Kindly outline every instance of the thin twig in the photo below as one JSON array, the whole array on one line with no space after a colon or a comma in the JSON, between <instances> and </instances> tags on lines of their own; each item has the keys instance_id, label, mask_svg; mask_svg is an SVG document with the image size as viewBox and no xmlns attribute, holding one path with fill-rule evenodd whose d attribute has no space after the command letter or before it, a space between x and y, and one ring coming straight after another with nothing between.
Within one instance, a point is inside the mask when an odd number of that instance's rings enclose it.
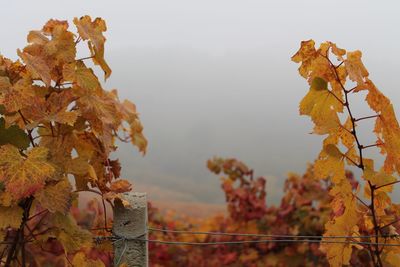
<instances>
[{"instance_id":1,"label":"thin twig","mask_svg":"<svg viewBox=\"0 0 400 267\"><path fill-rule=\"evenodd\" d=\"M375 187L375 190L377 190L384 187L396 184L400 182L400 180L396 180L396 181L385 184L378 186Z\"/></svg>"},{"instance_id":2,"label":"thin twig","mask_svg":"<svg viewBox=\"0 0 400 267\"><path fill-rule=\"evenodd\" d=\"M377 114L375 115L374 115L358 118L353 120L355 121L355 122L367 119L379 117L381 115Z\"/></svg>"}]
</instances>

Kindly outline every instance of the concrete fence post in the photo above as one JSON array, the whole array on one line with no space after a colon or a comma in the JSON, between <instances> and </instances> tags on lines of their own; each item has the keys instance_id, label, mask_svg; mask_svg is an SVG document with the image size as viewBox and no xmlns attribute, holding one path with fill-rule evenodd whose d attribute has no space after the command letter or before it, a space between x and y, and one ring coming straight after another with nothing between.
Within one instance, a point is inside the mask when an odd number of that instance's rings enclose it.
<instances>
[{"instance_id":1,"label":"concrete fence post","mask_svg":"<svg viewBox=\"0 0 400 267\"><path fill-rule=\"evenodd\" d=\"M123 194L123 200L128 202L130 206L124 206L122 202L123 201L115 200L113 231L115 236L127 238L140 238L147 239L147 224L148 220L147 199L146 193L129 192ZM114 266L118 267L120 264L124 263L129 267L148 267L148 246L147 242L132 240L126 240L122 239L114 243Z\"/></svg>"}]
</instances>

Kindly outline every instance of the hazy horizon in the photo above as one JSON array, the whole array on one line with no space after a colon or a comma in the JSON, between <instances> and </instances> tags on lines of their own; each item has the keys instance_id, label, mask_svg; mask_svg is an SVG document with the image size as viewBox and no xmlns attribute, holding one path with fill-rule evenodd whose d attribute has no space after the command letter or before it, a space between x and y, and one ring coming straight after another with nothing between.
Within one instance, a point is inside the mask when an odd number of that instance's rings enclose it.
<instances>
[{"instance_id":1,"label":"hazy horizon","mask_svg":"<svg viewBox=\"0 0 400 267\"><path fill-rule=\"evenodd\" d=\"M12 2L7 4L0 20L4 26L0 28L1 37L0 54L15 59L17 48L25 47L28 30L40 29L49 18L67 19L73 32L72 18L87 15L104 17L108 26L105 56L114 72L104 86L108 89L118 88L121 99L128 98L136 104L144 126L144 131L149 140L149 149L146 157L141 157L131 145L122 145L116 156L122 160L123 175L133 181L136 189L149 191L149 199L221 203L223 198L218 177L209 173L206 167L206 160L214 156L235 157L247 163L259 175L267 176L268 200L277 204L287 172L303 173L308 163L313 161L321 148L321 137L310 134L312 126L308 118L298 116L298 103L309 88L297 71L298 65L290 61L290 57L296 52L302 40L313 39L318 43L329 40L350 51L358 49L363 52L363 60L375 83L394 103L396 113L400 114L399 72L400 68L400 41L398 27L400 18L397 14L400 4L391 0L383 4L365 1L336 1L328 9L322 1L174 1L123 1L116 3L105 1L70 1L57 5L50 0L35 2ZM367 108L357 101L356 111L363 115L369 115ZM371 142L370 135L364 134L365 143Z\"/></svg>"}]
</instances>

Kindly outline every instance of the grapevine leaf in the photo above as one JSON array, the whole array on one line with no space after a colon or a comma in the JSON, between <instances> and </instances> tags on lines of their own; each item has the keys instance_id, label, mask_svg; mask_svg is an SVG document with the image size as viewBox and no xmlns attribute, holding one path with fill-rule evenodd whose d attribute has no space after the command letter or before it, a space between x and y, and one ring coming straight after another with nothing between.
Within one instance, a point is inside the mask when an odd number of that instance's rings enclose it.
<instances>
[{"instance_id":1,"label":"grapevine leaf","mask_svg":"<svg viewBox=\"0 0 400 267\"><path fill-rule=\"evenodd\" d=\"M4 115L6 112L5 106L1 104L0 105L0 115Z\"/></svg>"},{"instance_id":2,"label":"grapevine leaf","mask_svg":"<svg viewBox=\"0 0 400 267\"><path fill-rule=\"evenodd\" d=\"M66 163L67 172L75 175L84 175L88 174L90 166L90 165L88 162L88 160L82 157L78 157L68 161L67 165Z\"/></svg>"},{"instance_id":3,"label":"grapevine leaf","mask_svg":"<svg viewBox=\"0 0 400 267\"><path fill-rule=\"evenodd\" d=\"M55 184L51 184L47 185L44 189L35 194L35 197L42 207L47 209L51 212L56 213L54 212L59 212L64 215L68 212L71 206L72 197L71 193L72 187L67 179L63 179Z\"/></svg>"},{"instance_id":4,"label":"grapevine leaf","mask_svg":"<svg viewBox=\"0 0 400 267\"><path fill-rule=\"evenodd\" d=\"M385 106L380 115L377 119L374 131L378 136L380 138L384 141L381 147L384 152L387 153L387 156L384 163L384 167L386 172L391 173L395 170L400 174L400 127L397 121L392 104Z\"/></svg>"},{"instance_id":5,"label":"grapevine leaf","mask_svg":"<svg viewBox=\"0 0 400 267\"><path fill-rule=\"evenodd\" d=\"M29 114L29 117L32 121L29 127L34 127L41 123L56 122L63 124L67 124L73 126L79 114L77 111L68 111L67 109L69 104L75 99L71 91L64 91L57 93L55 92L51 94L45 99L41 99L32 104L29 108L24 110Z\"/></svg>"},{"instance_id":6,"label":"grapevine leaf","mask_svg":"<svg viewBox=\"0 0 400 267\"><path fill-rule=\"evenodd\" d=\"M98 259L96 260L88 259L84 253L82 252L78 252L74 257L72 261L72 265L74 266L89 267L100 267L105 266L103 262L102 261Z\"/></svg>"},{"instance_id":7,"label":"grapevine leaf","mask_svg":"<svg viewBox=\"0 0 400 267\"><path fill-rule=\"evenodd\" d=\"M329 91L327 87L327 82L322 79L317 77L313 80L311 85L310 90L306 96L302 100L299 107L300 115L309 115L315 124L317 130L316 132L320 134L324 134L336 128L340 123L336 112L342 108L342 104L336 99L332 92Z\"/></svg>"},{"instance_id":8,"label":"grapevine leaf","mask_svg":"<svg viewBox=\"0 0 400 267\"><path fill-rule=\"evenodd\" d=\"M390 106L390 101L384 94L379 91L371 80L367 79L366 80L366 85L368 92L367 97L366 95L366 100L368 104L376 113L379 113L383 111L389 104Z\"/></svg>"},{"instance_id":9,"label":"grapevine leaf","mask_svg":"<svg viewBox=\"0 0 400 267\"><path fill-rule=\"evenodd\" d=\"M302 40L300 49L297 51L295 55L291 58L293 62L300 63L301 61L301 65L299 68L299 74L305 78L308 78L309 73L312 69L312 63L314 59L318 56L317 52L315 48L315 43L312 39L307 41L303 41Z\"/></svg>"},{"instance_id":10,"label":"grapevine leaf","mask_svg":"<svg viewBox=\"0 0 400 267\"><path fill-rule=\"evenodd\" d=\"M118 193L122 193L131 191L132 190L131 186L132 187L131 183L129 181L122 179L120 179L111 183L110 188L113 192Z\"/></svg>"},{"instance_id":11,"label":"grapevine leaf","mask_svg":"<svg viewBox=\"0 0 400 267\"><path fill-rule=\"evenodd\" d=\"M8 128L5 128L5 122L4 118L0 118L0 145L10 144L20 149L25 149L29 147L30 141L30 140L27 134L21 129L16 125L13 125Z\"/></svg>"},{"instance_id":12,"label":"grapevine leaf","mask_svg":"<svg viewBox=\"0 0 400 267\"><path fill-rule=\"evenodd\" d=\"M136 111L136 107L134 104L127 100L125 100L121 106L120 104L121 111L120 111L122 114L124 119L129 123L130 127L130 136L132 144L138 147L139 151L143 153L144 154L146 153L147 147L148 142L143 133L143 127L139 119Z\"/></svg>"},{"instance_id":13,"label":"grapevine leaf","mask_svg":"<svg viewBox=\"0 0 400 267\"><path fill-rule=\"evenodd\" d=\"M349 76L350 80L357 82L357 84L361 86L362 85L364 84L364 78L368 77L369 74L362 62L361 60L362 54L361 52L357 50L357 51L347 53L347 58L345 61L345 66Z\"/></svg>"},{"instance_id":14,"label":"grapevine leaf","mask_svg":"<svg viewBox=\"0 0 400 267\"><path fill-rule=\"evenodd\" d=\"M111 171L113 174L115 178L119 178L120 176L121 171L121 167L120 163L118 159L114 160L109 160L109 163Z\"/></svg>"},{"instance_id":15,"label":"grapevine leaf","mask_svg":"<svg viewBox=\"0 0 400 267\"><path fill-rule=\"evenodd\" d=\"M365 159L363 160L365 168L364 167L363 176L365 180L369 181L374 185L378 187L382 185L388 184L397 181L396 177L393 176L388 174L382 169L378 172L374 171L374 164L372 159ZM378 190L380 191L387 192L391 192L393 188L393 185L389 186L385 186Z\"/></svg>"},{"instance_id":16,"label":"grapevine leaf","mask_svg":"<svg viewBox=\"0 0 400 267\"><path fill-rule=\"evenodd\" d=\"M7 89L12 86L8 77L0 76L0 90L4 90Z\"/></svg>"},{"instance_id":17,"label":"grapevine leaf","mask_svg":"<svg viewBox=\"0 0 400 267\"><path fill-rule=\"evenodd\" d=\"M66 254L69 253L74 252L82 248L86 248L91 246L92 242L92 235L87 231L80 228L70 214L65 215L65 216L60 213L55 213L52 217L52 222L55 227L52 231L57 237L60 242L64 248Z\"/></svg>"},{"instance_id":18,"label":"grapevine leaf","mask_svg":"<svg viewBox=\"0 0 400 267\"><path fill-rule=\"evenodd\" d=\"M107 64L104 59L104 45L106 38L102 35L107 29L105 21L100 18L96 18L93 22L91 17L86 15L80 18L74 18L74 23L77 27L79 34L83 40L89 40L89 47L91 51L94 58L94 62L99 65L103 70L105 74L105 80L111 75L111 70Z\"/></svg>"},{"instance_id":19,"label":"grapevine leaf","mask_svg":"<svg viewBox=\"0 0 400 267\"><path fill-rule=\"evenodd\" d=\"M337 236L353 236L355 237L359 235L359 230L357 224L360 219L360 215L357 208L357 204L352 193L352 188L348 180L340 180L331 191L330 193L334 198L332 204L337 203L341 203L342 209L334 218L325 225L325 230L324 237ZM339 243L337 244L322 244L321 248L327 255L327 257L331 266L338 266L348 265L350 260L354 245L347 243ZM346 241L346 238L336 240Z\"/></svg>"},{"instance_id":20,"label":"grapevine leaf","mask_svg":"<svg viewBox=\"0 0 400 267\"><path fill-rule=\"evenodd\" d=\"M92 69L86 67L86 65L81 61L77 61L79 62L68 63L70 64L65 64L63 68L63 74L64 80L69 81L76 82L76 83L79 87L87 89L91 91L95 91L96 89L100 88L100 84Z\"/></svg>"},{"instance_id":21,"label":"grapevine leaf","mask_svg":"<svg viewBox=\"0 0 400 267\"><path fill-rule=\"evenodd\" d=\"M46 85L48 87L50 86L51 78L50 69L46 62L40 57L31 55L25 52L20 52L22 51L18 50L18 55L20 56L27 66L28 70L30 70L34 78L40 78Z\"/></svg>"},{"instance_id":22,"label":"grapevine leaf","mask_svg":"<svg viewBox=\"0 0 400 267\"><path fill-rule=\"evenodd\" d=\"M21 223L22 219L23 210L19 206L7 207L0 206L0 215L1 213L0 220L0 229L3 229L9 227L15 228L19 228Z\"/></svg>"},{"instance_id":23,"label":"grapevine leaf","mask_svg":"<svg viewBox=\"0 0 400 267\"><path fill-rule=\"evenodd\" d=\"M3 184L4 183L0 182L0 206L3 206L7 207L11 206L13 202L13 198L10 192L5 191L1 191L3 190Z\"/></svg>"},{"instance_id":24,"label":"grapevine leaf","mask_svg":"<svg viewBox=\"0 0 400 267\"><path fill-rule=\"evenodd\" d=\"M68 23L65 21L59 21L51 20L44 26L43 31L48 34L52 37L50 41L45 43L43 49L47 55L55 59L56 63L60 64L72 62L75 60L76 52L76 47L74 41L74 36L71 32L67 31L68 27Z\"/></svg>"},{"instance_id":25,"label":"grapevine leaf","mask_svg":"<svg viewBox=\"0 0 400 267\"><path fill-rule=\"evenodd\" d=\"M27 157L22 156L16 147L9 145L5 145L0 148L0 167L4 173L4 177L3 177L7 192L12 193L15 200L30 196L40 189L43 188L45 181L53 175L55 170L53 166L47 161L48 149L43 147L37 147L33 148L28 152Z\"/></svg>"},{"instance_id":26,"label":"grapevine leaf","mask_svg":"<svg viewBox=\"0 0 400 267\"><path fill-rule=\"evenodd\" d=\"M331 176L334 183L339 183L343 179L345 179L345 173L344 166L343 155L336 146L332 144L329 144L323 147L325 148L320 152L318 159L315 162L314 168L314 172L316 177L321 179L326 178Z\"/></svg>"}]
</instances>

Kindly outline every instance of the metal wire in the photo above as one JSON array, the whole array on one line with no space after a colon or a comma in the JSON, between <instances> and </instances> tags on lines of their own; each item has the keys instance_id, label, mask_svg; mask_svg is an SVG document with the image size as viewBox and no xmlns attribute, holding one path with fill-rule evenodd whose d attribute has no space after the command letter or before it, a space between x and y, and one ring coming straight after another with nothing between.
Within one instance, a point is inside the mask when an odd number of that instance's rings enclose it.
<instances>
[{"instance_id":1,"label":"metal wire","mask_svg":"<svg viewBox=\"0 0 400 267\"><path fill-rule=\"evenodd\" d=\"M394 243L376 243L372 242L352 241L319 240L301 239L274 239L254 240L232 241L228 241L206 242L193 242L173 241L157 240L153 239L135 238L121 238L121 240L126 241L137 241L144 242L165 244L172 245L184 245L201 246L224 245L238 245L242 244L263 243L319 243L338 244L361 245L374 245L392 247L400 247L400 243L392 244Z\"/></svg>"},{"instance_id":2,"label":"metal wire","mask_svg":"<svg viewBox=\"0 0 400 267\"><path fill-rule=\"evenodd\" d=\"M233 245L261 243L314 243L337 244L362 245L368 245L394 247L400 247L400 243L388 243L360 241L350 240L328 240L322 239L318 240L314 239L306 239L300 236L291 236L290 235L291 239L270 239L252 240L230 241L202 242L193 242L175 241L161 240L142 238L148 234L146 233L131 238L122 236L115 235L109 236L103 236L95 237L96 242L100 242L103 240L111 240L115 243L122 241L126 244L126 241L137 241L144 242L165 244L170 245L183 245L202 246L225 245ZM179 233L198 233L204 234L209 232L198 232L180 231ZM226 235L224 234L235 235L232 233L216 233L219 234ZM352 236L347 238L361 238ZM252 234L242 234L248 236ZM310 236L314 238L317 236ZM170 230L173 231L179 231L177 230ZM167 229L162 231L168 231ZM345 238L343 236L339 238ZM210 232L215 234L215 232Z\"/></svg>"},{"instance_id":3,"label":"metal wire","mask_svg":"<svg viewBox=\"0 0 400 267\"><path fill-rule=\"evenodd\" d=\"M172 233L181 234L204 235L228 236L237 236L256 237L260 237L283 238L299 238L322 239L331 239L352 238L373 238L377 237L376 235L356 236L324 236L302 235L284 235L262 234L239 233L214 232L200 231L169 230L167 229L152 228L148 228L149 231L158 232ZM393 235L383 235L377 236L384 238L395 238L400 237L397 233Z\"/></svg>"}]
</instances>

